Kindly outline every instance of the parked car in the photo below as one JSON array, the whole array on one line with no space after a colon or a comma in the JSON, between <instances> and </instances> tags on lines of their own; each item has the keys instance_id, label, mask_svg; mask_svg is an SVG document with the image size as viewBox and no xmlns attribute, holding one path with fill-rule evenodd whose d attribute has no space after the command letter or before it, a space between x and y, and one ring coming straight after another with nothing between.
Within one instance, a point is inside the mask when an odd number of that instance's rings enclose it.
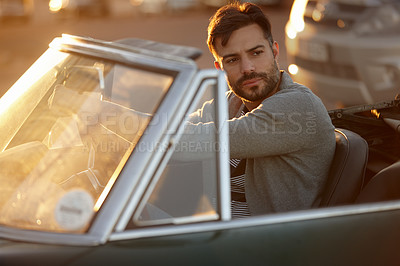
<instances>
[{"instance_id":1,"label":"parked car","mask_svg":"<svg viewBox=\"0 0 400 266\"><path fill-rule=\"evenodd\" d=\"M194 60L202 53L196 48L171 45L136 39L129 39L112 42L68 35L53 40L48 49L0 100L0 265L7 265L161 265L329 265L396 265L400 259L397 248L400 237L398 222L400 215L399 187L381 180L383 172L393 179L399 177L399 100L329 111L333 122L337 127L337 148L330 175L320 208L255 216L241 219L232 219L230 207L229 138L227 123L226 82L223 72L212 69L199 70ZM214 99L217 133L210 136L210 143L178 143L188 116L209 99ZM387 197L378 193L380 189L390 187L398 196Z\"/></svg>"},{"instance_id":2,"label":"parked car","mask_svg":"<svg viewBox=\"0 0 400 266\"><path fill-rule=\"evenodd\" d=\"M12 20L16 20L16 19L24 21L28 21L31 19L33 12L33 1L31 0L0 0L0 20L3 21Z\"/></svg>"},{"instance_id":3,"label":"parked car","mask_svg":"<svg viewBox=\"0 0 400 266\"><path fill-rule=\"evenodd\" d=\"M203 5L215 8L217 8L229 3L233 1L227 0L199 0ZM284 1L280 0L247 0L238 2L250 2L259 5L271 6L272 5L279 5Z\"/></svg>"},{"instance_id":4,"label":"parked car","mask_svg":"<svg viewBox=\"0 0 400 266\"><path fill-rule=\"evenodd\" d=\"M130 0L130 2L133 7L135 12L146 15L156 15L164 13L171 13L185 11L196 8L200 5L197 0Z\"/></svg>"},{"instance_id":5,"label":"parked car","mask_svg":"<svg viewBox=\"0 0 400 266\"><path fill-rule=\"evenodd\" d=\"M61 17L84 16L106 16L110 14L110 9L108 0L49 0L49 9L52 13L56 14Z\"/></svg>"},{"instance_id":6,"label":"parked car","mask_svg":"<svg viewBox=\"0 0 400 266\"><path fill-rule=\"evenodd\" d=\"M383 0L369 1L351 0L347 1L335 0L294 0L289 20L286 26L286 41L289 69L295 80L312 88L325 102L339 106L345 106L370 103L392 99L400 90L400 2L396 0L382 1Z\"/></svg>"}]
</instances>

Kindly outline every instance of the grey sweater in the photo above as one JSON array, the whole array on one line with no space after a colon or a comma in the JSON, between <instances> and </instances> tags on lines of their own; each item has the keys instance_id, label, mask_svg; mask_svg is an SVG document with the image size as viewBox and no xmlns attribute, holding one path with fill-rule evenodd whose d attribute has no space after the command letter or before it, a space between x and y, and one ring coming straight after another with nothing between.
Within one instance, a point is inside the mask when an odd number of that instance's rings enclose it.
<instances>
[{"instance_id":1,"label":"grey sweater","mask_svg":"<svg viewBox=\"0 0 400 266\"><path fill-rule=\"evenodd\" d=\"M236 117L244 106L240 99L232 93L228 93L230 120L228 120L230 139L230 154L231 158L247 159L245 183L246 198L252 215L303 209L317 207L321 199L321 193L327 178L329 169L335 150L335 140L334 129L325 107L317 96L304 86L293 82L289 75L284 72L278 92L263 101L261 105L244 116ZM203 105L201 109L191 115L191 127L196 127L196 132L212 132L215 128L210 118L213 102L212 101Z\"/></svg>"}]
</instances>

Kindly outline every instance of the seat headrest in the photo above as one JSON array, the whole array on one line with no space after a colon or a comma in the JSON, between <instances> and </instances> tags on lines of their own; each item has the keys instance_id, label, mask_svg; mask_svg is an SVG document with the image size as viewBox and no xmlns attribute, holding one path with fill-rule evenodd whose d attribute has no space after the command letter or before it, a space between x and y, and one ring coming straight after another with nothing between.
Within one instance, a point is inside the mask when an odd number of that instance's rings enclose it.
<instances>
[{"instance_id":1,"label":"seat headrest","mask_svg":"<svg viewBox=\"0 0 400 266\"><path fill-rule=\"evenodd\" d=\"M335 129L336 141L336 148L334 157L331 166L330 171L320 206L328 206L341 205L353 203L360 192L363 185L365 172L368 156L368 144L361 136L349 130L343 129Z\"/></svg>"}]
</instances>

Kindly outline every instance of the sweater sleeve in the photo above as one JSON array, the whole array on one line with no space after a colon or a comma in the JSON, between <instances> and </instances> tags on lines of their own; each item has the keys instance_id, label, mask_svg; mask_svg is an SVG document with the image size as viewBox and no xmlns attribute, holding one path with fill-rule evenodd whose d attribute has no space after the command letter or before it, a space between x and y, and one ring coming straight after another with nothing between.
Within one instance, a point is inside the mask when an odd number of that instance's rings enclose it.
<instances>
[{"instance_id":1,"label":"sweater sleeve","mask_svg":"<svg viewBox=\"0 0 400 266\"><path fill-rule=\"evenodd\" d=\"M312 147L315 139L322 137L326 131L332 129L326 110L316 97L310 91L304 90L295 90L282 93L278 93L265 100L259 107L241 117L229 120L230 146L231 156L237 158L250 158L280 155L292 153L305 148Z\"/></svg>"},{"instance_id":2,"label":"sweater sleeve","mask_svg":"<svg viewBox=\"0 0 400 266\"><path fill-rule=\"evenodd\" d=\"M327 132L333 129L330 119L324 106L316 96L308 89L303 86L296 86L279 92L263 101L260 106L243 116L237 118L233 118L227 121L229 129L230 145L230 154L231 158L252 158L287 154L302 150L309 148L313 148L320 139L326 137ZM217 128L210 115L213 109L213 101L204 104L203 107L191 115L189 122L186 123L184 133L181 140L182 143L198 143L202 144L209 143L214 139L217 132Z\"/></svg>"},{"instance_id":3,"label":"sweater sleeve","mask_svg":"<svg viewBox=\"0 0 400 266\"><path fill-rule=\"evenodd\" d=\"M207 101L202 105L202 107L189 115L189 120L188 118L189 123L196 124L201 122L206 123L204 122L209 122L214 121L214 113L215 106L214 99Z\"/></svg>"}]
</instances>

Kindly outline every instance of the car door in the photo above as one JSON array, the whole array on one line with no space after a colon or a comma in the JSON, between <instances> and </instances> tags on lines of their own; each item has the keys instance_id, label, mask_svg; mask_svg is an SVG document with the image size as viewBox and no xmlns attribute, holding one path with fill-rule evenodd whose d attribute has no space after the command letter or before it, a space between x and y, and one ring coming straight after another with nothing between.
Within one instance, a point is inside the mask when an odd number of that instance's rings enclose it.
<instances>
[{"instance_id":1,"label":"car door","mask_svg":"<svg viewBox=\"0 0 400 266\"><path fill-rule=\"evenodd\" d=\"M129 214L129 218L119 223L110 237L110 241L90 256L82 259L87 263L95 256L99 256L104 261L123 263L210 265L318 265L374 265L382 263L391 265L399 259L395 244L400 236L398 224L400 202L384 202L369 204L359 204L264 215L241 219L231 219L230 215L229 182L227 182L227 172L215 172L226 167L222 160L227 158L226 150L219 150L214 165L204 161L186 161L184 165L175 159L176 147L171 146L170 155L165 157L164 163L154 175L152 181L143 193L139 203ZM189 108L187 114L198 108L209 97L198 95L199 102L193 101L194 108ZM228 139L224 132L219 132L217 139ZM192 146L198 152L204 151L203 147ZM199 88L206 83L195 81ZM200 195L206 195L206 202L202 201ZM216 113L219 107L220 101L216 101ZM194 212L198 206L203 212ZM174 132L171 140L176 141ZM214 171L214 179L209 179Z\"/></svg>"}]
</instances>

